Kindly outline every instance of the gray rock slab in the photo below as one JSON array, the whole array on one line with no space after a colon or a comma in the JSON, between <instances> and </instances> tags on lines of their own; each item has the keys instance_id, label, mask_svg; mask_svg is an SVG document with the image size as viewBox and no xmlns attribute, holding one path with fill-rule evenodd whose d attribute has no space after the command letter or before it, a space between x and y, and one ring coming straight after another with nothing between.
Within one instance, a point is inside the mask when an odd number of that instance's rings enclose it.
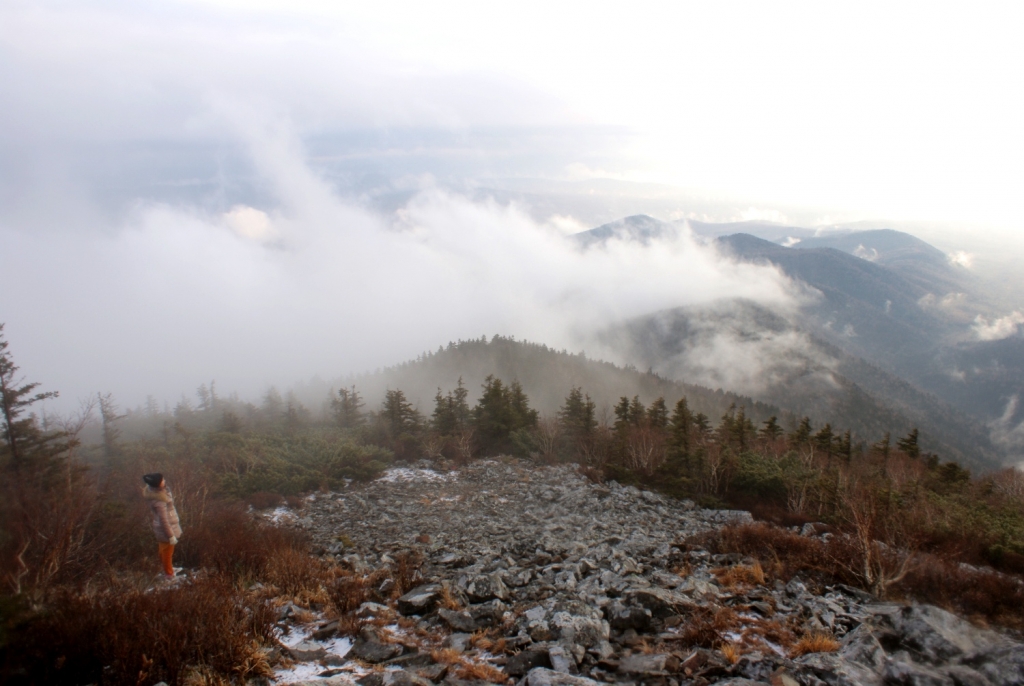
<instances>
[{"instance_id":1,"label":"gray rock slab","mask_svg":"<svg viewBox=\"0 0 1024 686\"><path fill-rule=\"evenodd\" d=\"M597 686L600 682L587 678L558 672L542 667L537 667L530 671L527 675L524 680L526 686Z\"/></svg>"}]
</instances>

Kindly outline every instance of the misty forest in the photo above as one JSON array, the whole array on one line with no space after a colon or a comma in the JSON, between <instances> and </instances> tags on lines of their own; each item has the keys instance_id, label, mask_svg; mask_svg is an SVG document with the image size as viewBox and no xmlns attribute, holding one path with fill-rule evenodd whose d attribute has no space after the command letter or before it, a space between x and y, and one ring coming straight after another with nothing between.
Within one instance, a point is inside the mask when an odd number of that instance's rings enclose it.
<instances>
[{"instance_id":1,"label":"misty forest","mask_svg":"<svg viewBox=\"0 0 1024 686\"><path fill-rule=\"evenodd\" d=\"M136 2L15 0L0 6L0 685L111 686L1024 686L1024 237L1019 224L1024 8L794 3L512 3Z\"/></svg>"}]
</instances>

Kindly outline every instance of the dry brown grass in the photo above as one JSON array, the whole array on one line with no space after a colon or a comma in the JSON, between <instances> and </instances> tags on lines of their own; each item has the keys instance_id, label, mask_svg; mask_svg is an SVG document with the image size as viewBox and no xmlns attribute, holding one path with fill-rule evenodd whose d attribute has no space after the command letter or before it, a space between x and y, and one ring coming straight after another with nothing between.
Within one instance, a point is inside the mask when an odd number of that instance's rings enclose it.
<instances>
[{"instance_id":1,"label":"dry brown grass","mask_svg":"<svg viewBox=\"0 0 1024 686\"><path fill-rule=\"evenodd\" d=\"M349 613L338 618L338 634L344 636L356 636L359 632L364 624L362 620L353 613Z\"/></svg>"},{"instance_id":2,"label":"dry brown grass","mask_svg":"<svg viewBox=\"0 0 1024 686\"><path fill-rule=\"evenodd\" d=\"M445 585L442 588L440 596L440 604L443 608L455 611L461 610L462 606L457 597L452 592L449 586Z\"/></svg>"},{"instance_id":3,"label":"dry brown grass","mask_svg":"<svg viewBox=\"0 0 1024 686\"><path fill-rule=\"evenodd\" d=\"M462 659L462 655L459 651L452 648L442 648L431 651L431 657L433 661L439 664L452 665L458 663Z\"/></svg>"},{"instance_id":4,"label":"dry brown grass","mask_svg":"<svg viewBox=\"0 0 1024 686\"><path fill-rule=\"evenodd\" d=\"M54 591L47 603L45 612L33 618L13 636L7 650L11 668L25 668L32 683L61 684L97 683L132 686L160 681L179 683L199 665L211 674L238 679L271 675L264 648L273 642L274 608L257 598L242 594L226 575L214 575L179 586L147 591L136 587L117 587L85 594L66 589Z\"/></svg>"},{"instance_id":5,"label":"dry brown grass","mask_svg":"<svg viewBox=\"0 0 1024 686\"><path fill-rule=\"evenodd\" d=\"M741 650L736 644L730 643L726 643L721 646L720 651L724 658L731 664L736 664L739 660L741 656Z\"/></svg>"},{"instance_id":6,"label":"dry brown grass","mask_svg":"<svg viewBox=\"0 0 1024 686\"><path fill-rule=\"evenodd\" d=\"M759 522L725 528L693 539L692 543L716 553L738 553L751 556L760 561L766 579L776 578L787 581L797 574L810 581L823 584L843 583L862 588L866 587L865 579L855 571L864 567L864 552L851 537L839 533L827 541L803 536L770 524ZM1024 629L1024 586L1019 577L986 569L973 569L962 567L955 561L918 553L906 576L888 588L889 595L935 604L964 615L979 618L1003 626Z\"/></svg>"},{"instance_id":7,"label":"dry brown grass","mask_svg":"<svg viewBox=\"0 0 1024 686\"><path fill-rule=\"evenodd\" d=\"M810 653L831 652L835 652L841 644L830 635L818 633L803 636L791 649L791 657L796 658Z\"/></svg>"},{"instance_id":8,"label":"dry brown grass","mask_svg":"<svg viewBox=\"0 0 1024 686\"><path fill-rule=\"evenodd\" d=\"M719 606L701 606L695 608L688 621L681 627L680 636L685 645L695 646L707 648L716 648L724 642L721 634L736 628L739 624L739 618L731 608Z\"/></svg>"},{"instance_id":9,"label":"dry brown grass","mask_svg":"<svg viewBox=\"0 0 1024 686\"><path fill-rule=\"evenodd\" d=\"M730 567L713 569L712 572L723 587L730 589L748 586L753 586L764 585L766 578L762 567L759 561L755 561L751 566L738 565Z\"/></svg>"},{"instance_id":10,"label":"dry brown grass","mask_svg":"<svg viewBox=\"0 0 1024 686\"><path fill-rule=\"evenodd\" d=\"M329 601L339 615L343 615L353 612L369 599L371 590L368 578L353 574L339 576L328 589Z\"/></svg>"},{"instance_id":11,"label":"dry brown grass","mask_svg":"<svg viewBox=\"0 0 1024 686\"><path fill-rule=\"evenodd\" d=\"M496 642L493 636L493 632L486 630L478 630L471 635L467 642L472 648L489 652Z\"/></svg>"},{"instance_id":12,"label":"dry brown grass","mask_svg":"<svg viewBox=\"0 0 1024 686\"><path fill-rule=\"evenodd\" d=\"M486 663L462 661L453 670L456 678L469 681L481 681L498 684L504 684L509 682L509 677L501 670L492 665Z\"/></svg>"},{"instance_id":13,"label":"dry brown grass","mask_svg":"<svg viewBox=\"0 0 1024 686\"><path fill-rule=\"evenodd\" d=\"M422 580L419 570L423 562L423 555L416 551L406 551L396 555L391 577L395 583L390 594L393 599L400 597L420 584Z\"/></svg>"}]
</instances>

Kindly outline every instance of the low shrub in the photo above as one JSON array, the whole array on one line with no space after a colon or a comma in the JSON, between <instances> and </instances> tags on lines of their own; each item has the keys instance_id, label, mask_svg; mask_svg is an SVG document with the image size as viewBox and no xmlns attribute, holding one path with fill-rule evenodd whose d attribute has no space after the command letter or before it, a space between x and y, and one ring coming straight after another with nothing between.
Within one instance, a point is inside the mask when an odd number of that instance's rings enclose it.
<instances>
[{"instance_id":1,"label":"low shrub","mask_svg":"<svg viewBox=\"0 0 1024 686\"><path fill-rule=\"evenodd\" d=\"M80 593L69 589L58 589L47 600L44 610L25 619L11 637L4 656L6 683L72 684L95 683L114 686L156 682L179 683L191 672L206 670L215 674L242 679L272 675L264 649L272 643L275 612L267 602L242 594L227 575L213 574L179 586L146 590L117 584L101 591Z\"/></svg>"},{"instance_id":2,"label":"low shrub","mask_svg":"<svg viewBox=\"0 0 1024 686\"><path fill-rule=\"evenodd\" d=\"M839 649L840 643L832 636L825 634L816 633L802 637L792 648L790 652L793 658L812 653L830 652L834 652Z\"/></svg>"},{"instance_id":3,"label":"low shrub","mask_svg":"<svg viewBox=\"0 0 1024 686\"><path fill-rule=\"evenodd\" d=\"M887 587L890 596L935 604L955 612L1005 626L1024 629L1024 581L1019 577L989 569L974 567L927 554L881 547L875 553L891 557L879 563L894 568L909 555L906 572ZM822 584L842 583L869 589L862 571L864 564L864 550L851 535L836 534L826 540L803 536L771 524L757 523L731 526L696 537L690 542L716 553L738 553L758 559L769 577L786 581L799 574L805 579ZM723 576L732 570L722 570Z\"/></svg>"}]
</instances>

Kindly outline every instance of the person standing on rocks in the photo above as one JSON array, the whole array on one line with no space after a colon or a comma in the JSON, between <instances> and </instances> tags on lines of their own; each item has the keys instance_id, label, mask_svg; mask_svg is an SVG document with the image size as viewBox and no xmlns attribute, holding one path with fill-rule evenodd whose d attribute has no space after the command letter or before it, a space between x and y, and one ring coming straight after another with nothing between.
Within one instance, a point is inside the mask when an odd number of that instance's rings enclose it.
<instances>
[{"instance_id":1,"label":"person standing on rocks","mask_svg":"<svg viewBox=\"0 0 1024 686\"><path fill-rule=\"evenodd\" d=\"M152 517L151 521L153 530L158 542L158 550L165 577L169 579L174 578L175 574L172 562L174 548L183 532L180 526L178 514L175 507L172 494L166 485L163 475L159 473L150 473L143 476L145 487L143 491L143 497L148 501Z\"/></svg>"}]
</instances>

